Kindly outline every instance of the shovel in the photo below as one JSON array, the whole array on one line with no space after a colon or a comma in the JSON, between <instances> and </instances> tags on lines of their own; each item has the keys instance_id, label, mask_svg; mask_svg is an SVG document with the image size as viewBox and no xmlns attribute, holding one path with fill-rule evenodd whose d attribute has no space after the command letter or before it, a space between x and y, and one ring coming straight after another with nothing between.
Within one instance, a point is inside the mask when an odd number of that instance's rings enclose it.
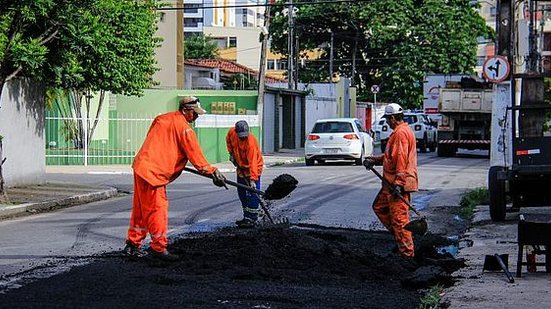
<instances>
[{"instance_id":1,"label":"shovel","mask_svg":"<svg viewBox=\"0 0 551 309\"><path fill-rule=\"evenodd\" d=\"M408 224L406 224L404 228L409 231L415 234L420 235L425 235L428 230L428 226L426 218L419 213L411 204L408 200L407 200L400 194L394 194L397 196L405 203L408 205L409 209L410 209L420 218L415 220L411 220ZM382 180L383 184L387 186L391 191L395 188L385 179L383 177L377 170L375 170L373 166L366 166L366 168L372 171L378 178Z\"/></svg>"},{"instance_id":2,"label":"shovel","mask_svg":"<svg viewBox=\"0 0 551 309\"><path fill-rule=\"evenodd\" d=\"M514 283L515 281L513 277L509 271L507 266L508 264L508 254L504 254L500 255L496 253L497 254L491 255L486 255L484 261L483 270L490 271L498 271L502 270L505 274L507 278L509 283Z\"/></svg>"},{"instance_id":3,"label":"shovel","mask_svg":"<svg viewBox=\"0 0 551 309\"><path fill-rule=\"evenodd\" d=\"M296 188L298 181L292 176L288 174L283 174L278 176L277 176L265 191L258 190L254 188L226 179L225 183L232 186L241 188L258 195L260 202L260 206L271 224L276 224L273 219L264 200L276 200L284 198L292 192ZM204 174L194 169L184 167L184 170L194 174L212 179L211 175ZM288 223L288 220L284 220L284 223Z\"/></svg>"}]
</instances>

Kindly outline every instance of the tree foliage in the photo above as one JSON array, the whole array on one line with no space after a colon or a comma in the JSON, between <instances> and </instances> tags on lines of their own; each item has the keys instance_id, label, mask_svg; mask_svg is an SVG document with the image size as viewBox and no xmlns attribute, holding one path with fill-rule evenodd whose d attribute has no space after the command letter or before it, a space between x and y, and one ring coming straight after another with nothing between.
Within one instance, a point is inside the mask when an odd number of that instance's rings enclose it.
<instances>
[{"instance_id":1,"label":"tree foliage","mask_svg":"<svg viewBox=\"0 0 551 309\"><path fill-rule=\"evenodd\" d=\"M366 98L371 85L376 84L380 85L381 93L377 94L382 100L397 102L411 108L420 107L422 100L422 88L423 76L428 73L471 73L476 63L477 37L491 38L494 34L468 0L375 0L351 3L311 4L318 1L305 1L310 5L299 5L294 20L294 32L299 38L299 51L304 56L306 50L319 49L324 51L320 59L310 59L305 68L299 68L299 74L302 81L307 82L329 80L329 61L331 36L333 36L334 70L353 79L360 97ZM272 38L272 49L287 55L287 40L288 18L283 6L275 8L270 31Z\"/></svg>"},{"instance_id":2,"label":"tree foliage","mask_svg":"<svg viewBox=\"0 0 551 309\"><path fill-rule=\"evenodd\" d=\"M95 95L100 95L100 103L95 115L100 113L106 92L129 95L141 95L143 90L154 84L153 75L156 71L155 64L155 49L159 44L160 39L154 37L156 29L156 1L114 0L0 0L0 91L8 80L19 77L29 78L43 83L52 89L63 89L67 91L50 90L46 97L46 102L54 106L53 101L62 99L54 95L67 93L72 99L68 100L70 106L63 107L78 124L77 145L81 147L86 133L89 141L98 120L87 125L88 130L84 133L82 121L83 117L90 119L90 99ZM84 109L88 114L82 115Z\"/></svg>"},{"instance_id":3,"label":"tree foliage","mask_svg":"<svg viewBox=\"0 0 551 309\"><path fill-rule=\"evenodd\" d=\"M184 59L215 59L219 57L219 49L217 44L211 37L201 34L191 36L185 39L184 46Z\"/></svg>"}]
</instances>

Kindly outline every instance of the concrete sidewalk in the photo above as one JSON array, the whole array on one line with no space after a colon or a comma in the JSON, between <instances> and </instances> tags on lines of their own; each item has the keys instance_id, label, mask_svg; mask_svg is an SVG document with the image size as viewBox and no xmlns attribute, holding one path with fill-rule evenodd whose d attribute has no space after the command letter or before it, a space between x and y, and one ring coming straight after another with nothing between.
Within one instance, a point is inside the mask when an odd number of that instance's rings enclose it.
<instances>
[{"instance_id":1,"label":"concrete sidewalk","mask_svg":"<svg viewBox=\"0 0 551 309\"><path fill-rule=\"evenodd\" d=\"M520 214L536 216L540 215L547 216L551 213L551 207L541 207L521 208L519 212L509 212L504 222L491 222L488 206L478 206L471 227L462 239L467 243L472 243L472 246L460 249L458 257L466 259L467 267L461 269L454 274L458 280L454 286L446 290L441 302L444 308L551 308L551 273L546 273L544 266L538 266L536 273L528 273L526 266L522 267L521 278L516 278L516 272L518 248L517 241L518 219ZM484 270L485 255L496 255L508 254L508 268L514 279L515 283L510 283L503 271L490 272ZM538 262L543 262L544 256L538 256ZM526 262L526 255L522 257Z\"/></svg>"},{"instance_id":2,"label":"concrete sidewalk","mask_svg":"<svg viewBox=\"0 0 551 309\"><path fill-rule=\"evenodd\" d=\"M92 202L110 198L119 195L117 189L105 186L93 186L73 183L49 182L47 179L45 184L7 188L7 194L11 204L0 204L0 219L41 212L64 207ZM130 165L110 165L106 166L46 166L46 180L49 173L64 174L132 174L132 169ZM268 154L264 154L265 165L267 168L275 166L297 162L303 160L304 154L304 149L294 149L290 150L284 149L279 152ZM231 173L236 170L230 161L213 164L219 168L222 173Z\"/></svg>"}]
</instances>

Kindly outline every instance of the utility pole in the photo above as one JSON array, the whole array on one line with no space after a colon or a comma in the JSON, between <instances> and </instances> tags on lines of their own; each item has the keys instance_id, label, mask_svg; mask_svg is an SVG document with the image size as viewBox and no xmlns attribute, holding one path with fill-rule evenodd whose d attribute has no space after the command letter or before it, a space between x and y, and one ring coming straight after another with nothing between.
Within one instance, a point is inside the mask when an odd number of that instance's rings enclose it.
<instances>
[{"instance_id":1,"label":"utility pole","mask_svg":"<svg viewBox=\"0 0 551 309\"><path fill-rule=\"evenodd\" d=\"M537 31L535 25L535 19L536 7L533 0L529 0L529 12L530 16L529 21L529 39L528 43L529 47L529 51L527 65L527 72L538 72L539 53L537 49L537 38L536 33Z\"/></svg>"},{"instance_id":2,"label":"utility pole","mask_svg":"<svg viewBox=\"0 0 551 309\"><path fill-rule=\"evenodd\" d=\"M293 21L294 15L294 10L293 1L289 0L288 15L288 75L287 73L288 79L288 89L294 89L294 45L294 19Z\"/></svg>"},{"instance_id":3,"label":"utility pole","mask_svg":"<svg viewBox=\"0 0 551 309\"><path fill-rule=\"evenodd\" d=\"M330 82L332 82L333 76L333 60L334 42L334 34L331 30L330 52L329 69L329 76Z\"/></svg>"},{"instance_id":4,"label":"utility pole","mask_svg":"<svg viewBox=\"0 0 551 309\"><path fill-rule=\"evenodd\" d=\"M260 62L259 69L258 84L257 107L257 111L260 130L259 139L259 143L262 150L263 146L263 105L265 86L266 64L266 59L268 44L269 35L270 17L270 12L271 6L276 0L267 0L268 4L265 10L264 26L262 28L262 36Z\"/></svg>"}]
</instances>

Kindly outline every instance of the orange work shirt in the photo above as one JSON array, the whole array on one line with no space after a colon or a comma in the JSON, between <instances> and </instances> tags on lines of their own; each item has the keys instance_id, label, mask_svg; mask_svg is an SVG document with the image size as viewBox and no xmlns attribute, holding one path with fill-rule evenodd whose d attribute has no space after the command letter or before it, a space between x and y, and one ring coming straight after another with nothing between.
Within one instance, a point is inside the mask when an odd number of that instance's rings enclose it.
<instances>
[{"instance_id":1,"label":"orange work shirt","mask_svg":"<svg viewBox=\"0 0 551 309\"><path fill-rule=\"evenodd\" d=\"M132 165L134 172L146 181L153 186L163 186L175 180L180 174L189 160L197 170L206 174L212 173L216 168L210 165L207 161L198 142L197 137L195 133L180 111L176 111L160 115L156 117L150 127L144 142L136 156Z\"/></svg>"},{"instance_id":2,"label":"orange work shirt","mask_svg":"<svg viewBox=\"0 0 551 309\"><path fill-rule=\"evenodd\" d=\"M237 173L239 177L247 177L256 182L259 178L263 171L264 161L257 141L253 134L249 132L248 138L242 140L239 138L234 128L233 127L229 129L226 138L226 143L228 151L235 159L238 166Z\"/></svg>"},{"instance_id":3,"label":"orange work shirt","mask_svg":"<svg viewBox=\"0 0 551 309\"><path fill-rule=\"evenodd\" d=\"M411 192L418 191L417 155L416 140L414 133L405 121L395 128L389 138L383 158L383 163L384 177L390 184L402 186L406 192Z\"/></svg>"}]
</instances>

